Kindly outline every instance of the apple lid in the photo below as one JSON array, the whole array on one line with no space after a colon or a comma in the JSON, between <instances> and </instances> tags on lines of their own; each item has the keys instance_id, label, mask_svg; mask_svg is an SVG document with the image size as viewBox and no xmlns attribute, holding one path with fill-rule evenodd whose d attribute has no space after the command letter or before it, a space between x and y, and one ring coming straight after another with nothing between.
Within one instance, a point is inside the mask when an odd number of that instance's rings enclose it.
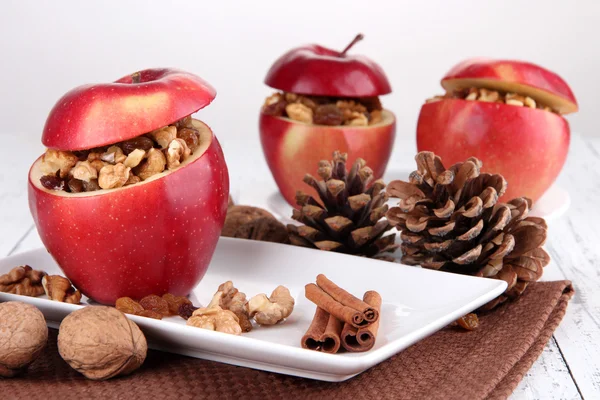
<instances>
[{"instance_id":1,"label":"apple lid","mask_svg":"<svg viewBox=\"0 0 600 400\"><path fill-rule=\"evenodd\" d=\"M360 34L341 52L315 44L302 46L289 51L276 60L268 72L264 82L272 88L287 92L307 95L345 97L367 97L383 95L391 92L391 86L382 68L369 58L359 55L348 55L347 51L364 36Z\"/></svg>"},{"instance_id":2,"label":"apple lid","mask_svg":"<svg viewBox=\"0 0 600 400\"><path fill-rule=\"evenodd\" d=\"M126 76L112 83L84 85L69 91L56 103L50 112L45 124L41 141L46 147L62 150L81 150L113 144L136 137L179 120L203 108L212 102L216 95L215 89L204 80L195 75L175 69L147 69Z\"/></svg>"},{"instance_id":3,"label":"apple lid","mask_svg":"<svg viewBox=\"0 0 600 400\"><path fill-rule=\"evenodd\" d=\"M574 95L569 86L560 76L546 69L531 63L513 60L497 60L485 58L475 58L463 61L452 68L441 81L441 85L448 91L452 91L470 87L486 88L528 96L540 103L550 107L562 114L578 111L578 105Z\"/></svg>"}]
</instances>

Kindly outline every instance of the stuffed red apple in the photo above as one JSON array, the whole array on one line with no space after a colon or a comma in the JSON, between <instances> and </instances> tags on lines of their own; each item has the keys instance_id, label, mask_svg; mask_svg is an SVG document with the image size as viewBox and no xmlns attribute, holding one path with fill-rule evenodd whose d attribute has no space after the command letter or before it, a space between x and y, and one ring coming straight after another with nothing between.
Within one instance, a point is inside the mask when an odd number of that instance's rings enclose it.
<instances>
[{"instance_id":1,"label":"stuffed red apple","mask_svg":"<svg viewBox=\"0 0 600 400\"><path fill-rule=\"evenodd\" d=\"M65 94L52 109L44 127L42 142L48 149L32 166L29 175L29 206L43 243L74 285L89 297L101 303L112 304L120 297L139 299L150 294L187 295L203 276L212 257L226 214L229 187L228 172L220 145L208 125L189 116L210 103L217 93L210 85L195 75L172 69L149 69L127 76L113 83L80 86Z\"/></svg>"},{"instance_id":2,"label":"stuffed red apple","mask_svg":"<svg viewBox=\"0 0 600 400\"><path fill-rule=\"evenodd\" d=\"M561 115L577 111L578 107L576 99L566 82L556 74L537 65L520 61L481 59L471 59L458 64L448 72L441 82L447 94L430 99L422 107L417 126L417 146L419 151L433 151L451 164L473 156L482 160L485 170L503 175L508 183L505 199L526 196L536 201L553 183L563 166L567 155L570 138L569 124Z\"/></svg>"},{"instance_id":3,"label":"stuffed red apple","mask_svg":"<svg viewBox=\"0 0 600 400\"><path fill-rule=\"evenodd\" d=\"M303 178L307 172L312 172L320 160L327 159L337 150L348 154L350 159L364 158L373 170L375 178L380 178L384 172L391 153L395 135L395 116L382 107L379 96L390 93L391 88L383 69L373 61L363 56L347 54L348 50L363 36L359 34L354 41L341 52L313 44L292 49L279 58L270 69L265 79L265 84L279 91L267 98L261 110L259 124L261 141L266 160L282 195L292 205L296 205L295 196L297 189L304 189Z\"/></svg>"}]
</instances>

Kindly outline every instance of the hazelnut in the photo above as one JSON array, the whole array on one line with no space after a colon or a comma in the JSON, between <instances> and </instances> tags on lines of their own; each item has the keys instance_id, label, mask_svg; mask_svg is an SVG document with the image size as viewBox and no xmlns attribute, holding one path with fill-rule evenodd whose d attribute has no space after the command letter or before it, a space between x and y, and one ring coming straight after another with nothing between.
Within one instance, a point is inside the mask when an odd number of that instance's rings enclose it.
<instances>
[{"instance_id":1,"label":"hazelnut","mask_svg":"<svg viewBox=\"0 0 600 400\"><path fill-rule=\"evenodd\" d=\"M38 356L46 345L48 336L48 329L43 315L36 307L22 302L11 301L0 304L0 376L5 377L12 377L27 369L27 368Z\"/></svg>"},{"instance_id":2,"label":"hazelnut","mask_svg":"<svg viewBox=\"0 0 600 400\"><path fill-rule=\"evenodd\" d=\"M120 375L126 375L131 373L141 366L146 357L147 349L147 343L145 337L137 325L126 317L123 313L112 307L102 306L87 306L68 315L61 323L58 336L58 349L61 356L70 366L91 380L104 380Z\"/></svg>"}]
</instances>

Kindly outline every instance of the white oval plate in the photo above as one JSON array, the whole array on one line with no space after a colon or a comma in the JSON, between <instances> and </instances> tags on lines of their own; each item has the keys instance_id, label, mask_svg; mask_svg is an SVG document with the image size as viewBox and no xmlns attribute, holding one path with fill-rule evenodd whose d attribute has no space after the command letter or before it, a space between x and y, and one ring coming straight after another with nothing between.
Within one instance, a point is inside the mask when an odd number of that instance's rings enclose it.
<instances>
[{"instance_id":1,"label":"white oval plate","mask_svg":"<svg viewBox=\"0 0 600 400\"><path fill-rule=\"evenodd\" d=\"M237 336L186 326L184 320L177 316L158 320L136 316L128 316L144 330L151 348L250 368L327 381L344 381L392 356L501 294L507 285L504 281L471 277L421 269L388 262L278 244L238 239L221 238L206 275L190 296L195 305L208 303L219 284L231 279L237 288L251 296L263 292L269 294L279 283L289 288L297 303L292 314L283 324L270 327L256 327L249 333ZM338 284L359 297L367 290L377 290L383 298L380 326L376 344L372 350L364 353L352 353L326 354L301 348L300 341L311 322L316 306L304 297L304 285L314 281L319 273L323 273ZM44 296L36 298L10 294L0 293L0 302L15 300L33 304L43 312L49 325L56 328L67 314L83 306L51 301ZM53 274L60 273L60 269L44 248L0 259L0 275L16 266L26 264Z\"/></svg>"}]
</instances>

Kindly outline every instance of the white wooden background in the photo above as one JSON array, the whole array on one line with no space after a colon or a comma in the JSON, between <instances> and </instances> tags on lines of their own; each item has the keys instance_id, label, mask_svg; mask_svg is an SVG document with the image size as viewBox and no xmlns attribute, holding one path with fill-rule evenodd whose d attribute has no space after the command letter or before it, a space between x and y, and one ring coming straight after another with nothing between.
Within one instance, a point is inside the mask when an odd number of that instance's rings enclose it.
<instances>
[{"instance_id":1,"label":"white wooden background","mask_svg":"<svg viewBox=\"0 0 600 400\"><path fill-rule=\"evenodd\" d=\"M573 202L567 214L551 223L547 247L554 261L546 268L543 280L569 279L573 281L577 292L570 305L563 321L546 347L542 355L513 394L513 399L600 399L600 220L598 209L600 194L600 140L574 135L567 163L557 183L569 191ZM43 148L31 146L31 137L21 134L0 133L0 158L2 167L0 171L0 257L40 247L41 243L28 209L26 183L28 167ZM257 140L235 141L222 141L229 166L234 197L245 204L266 205L268 196L275 190ZM415 151L414 140L399 137L395 145L390 169L407 170L414 168L413 158Z\"/></svg>"}]
</instances>

